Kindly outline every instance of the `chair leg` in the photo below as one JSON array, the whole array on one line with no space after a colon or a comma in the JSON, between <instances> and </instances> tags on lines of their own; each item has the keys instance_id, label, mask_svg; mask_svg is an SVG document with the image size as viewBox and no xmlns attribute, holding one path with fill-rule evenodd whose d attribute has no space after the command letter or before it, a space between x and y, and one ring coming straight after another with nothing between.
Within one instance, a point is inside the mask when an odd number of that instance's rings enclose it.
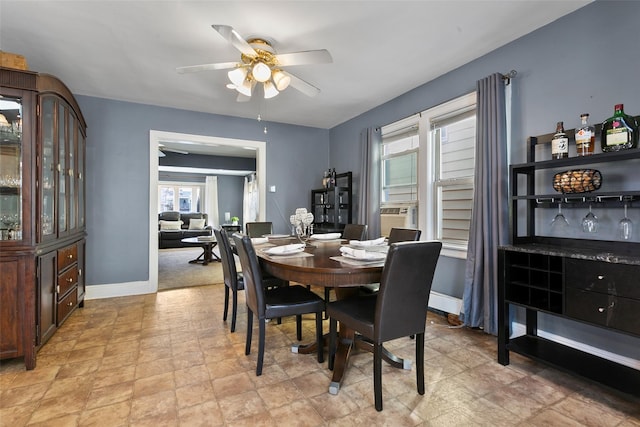
<instances>
[{"instance_id":1,"label":"chair leg","mask_svg":"<svg viewBox=\"0 0 640 427\"><path fill-rule=\"evenodd\" d=\"M235 332L237 313L237 306L238 294L237 290L233 290L232 293L232 310L231 327L230 332ZM226 317L226 312L225 314L225 319ZM225 303L225 307L226 309L226 305Z\"/></svg>"},{"instance_id":2,"label":"chair leg","mask_svg":"<svg viewBox=\"0 0 640 427\"><path fill-rule=\"evenodd\" d=\"M302 316L300 315L296 315L296 336L298 341L301 341L302 339Z\"/></svg>"},{"instance_id":3,"label":"chair leg","mask_svg":"<svg viewBox=\"0 0 640 427\"><path fill-rule=\"evenodd\" d=\"M250 355L252 336L252 330L253 314L251 310L247 306L247 329L246 340L245 355Z\"/></svg>"},{"instance_id":4,"label":"chair leg","mask_svg":"<svg viewBox=\"0 0 640 427\"><path fill-rule=\"evenodd\" d=\"M324 290L324 310L325 308L324 318L325 320L328 319L328 315L326 313L326 309L327 305L330 301L330 289L329 287L325 287Z\"/></svg>"},{"instance_id":5,"label":"chair leg","mask_svg":"<svg viewBox=\"0 0 640 427\"><path fill-rule=\"evenodd\" d=\"M228 310L229 298L229 287L225 286L224 305L223 317L223 321L226 321L227 319Z\"/></svg>"},{"instance_id":6,"label":"chair leg","mask_svg":"<svg viewBox=\"0 0 640 427\"><path fill-rule=\"evenodd\" d=\"M259 322L259 349L257 365L256 370L256 376L260 376L262 373L264 354L265 342L265 319L260 317Z\"/></svg>"},{"instance_id":7,"label":"chair leg","mask_svg":"<svg viewBox=\"0 0 640 427\"><path fill-rule=\"evenodd\" d=\"M334 368L335 356L336 350L336 346L337 324L337 320L331 318L330 321L329 344L329 353L328 368L332 371Z\"/></svg>"},{"instance_id":8,"label":"chair leg","mask_svg":"<svg viewBox=\"0 0 640 427\"><path fill-rule=\"evenodd\" d=\"M416 364L417 386L417 390L420 395L425 395L424 369L424 333L420 333L416 335Z\"/></svg>"},{"instance_id":9,"label":"chair leg","mask_svg":"<svg viewBox=\"0 0 640 427\"><path fill-rule=\"evenodd\" d=\"M377 411L382 411L383 408L382 401L382 344L374 344L374 364L373 368L374 372L374 385L375 407Z\"/></svg>"},{"instance_id":10,"label":"chair leg","mask_svg":"<svg viewBox=\"0 0 640 427\"><path fill-rule=\"evenodd\" d=\"M316 312L316 338L318 350L317 349L318 357L318 362L323 364L324 360L324 348L323 337L322 318L323 312Z\"/></svg>"}]
</instances>

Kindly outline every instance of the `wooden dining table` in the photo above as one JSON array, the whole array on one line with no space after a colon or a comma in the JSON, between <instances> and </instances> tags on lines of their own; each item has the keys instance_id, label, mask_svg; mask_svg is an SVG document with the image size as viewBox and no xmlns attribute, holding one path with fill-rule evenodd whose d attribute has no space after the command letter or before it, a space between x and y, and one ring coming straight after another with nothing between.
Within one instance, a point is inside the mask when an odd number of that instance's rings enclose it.
<instances>
[{"instance_id":1,"label":"wooden dining table","mask_svg":"<svg viewBox=\"0 0 640 427\"><path fill-rule=\"evenodd\" d=\"M268 255L261 250L274 244L279 245L297 242L290 239L269 240L269 244L261 245L255 245L262 269L267 273L281 279L306 285L334 288L338 300L358 293L361 285L376 283L380 282L384 262L371 263L343 262L335 259L341 256L340 248L346 241L338 239L334 241L309 241L304 249L304 253L297 256L284 256ZM354 348L373 352L373 344L340 323L339 332L338 347L336 352L332 379L329 388L330 394L337 394L344 377L350 354ZM383 359L396 368L410 369L412 363L408 360L404 360L383 349ZM294 351L301 353L310 353L316 351L316 343L299 346Z\"/></svg>"}]
</instances>

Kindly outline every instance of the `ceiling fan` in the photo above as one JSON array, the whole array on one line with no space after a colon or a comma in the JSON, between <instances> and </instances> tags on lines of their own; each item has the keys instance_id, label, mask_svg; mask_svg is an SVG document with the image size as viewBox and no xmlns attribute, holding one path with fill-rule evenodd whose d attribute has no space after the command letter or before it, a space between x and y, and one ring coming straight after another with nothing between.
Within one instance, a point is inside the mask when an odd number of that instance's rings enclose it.
<instances>
[{"instance_id":1,"label":"ceiling fan","mask_svg":"<svg viewBox=\"0 0 640 427\"><path fill-rule=\"evenodd\" d=\"M167 152L171 152L186 155L190 153L187 151L165 147L163 144L159 143L158 146L158 157L164 157L166 156L165 151Z\"/></svg>"},{"instance_id":2,"label":"ceiling fan","mask_svg":"<svg viewBox=\"0 0 640 427\"><path fill-rule=\"evenodd\" d=\"M332 58L329 52L325 49L278 54L273 46L273 42L265 37L250 37L246 39L230 26L224 25L211 25L214 29L241 53L240 61L187 66L176 68L179 73L197 72L202 71L232 69L228 73L230 82L227 87L238 91L238 101L248 101L258 83L262 83L264 98L272 98L290 86L311 97L315 96L319 93L320 89L284 70L285 67L310 64L331 63Z\"/></svg>"}]
</instances>

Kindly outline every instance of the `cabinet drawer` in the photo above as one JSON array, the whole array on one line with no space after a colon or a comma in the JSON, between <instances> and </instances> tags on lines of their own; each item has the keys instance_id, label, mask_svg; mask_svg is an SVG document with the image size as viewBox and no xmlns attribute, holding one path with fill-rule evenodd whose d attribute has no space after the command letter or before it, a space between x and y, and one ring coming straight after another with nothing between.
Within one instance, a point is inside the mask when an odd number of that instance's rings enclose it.
<instances>
[{"instance_id":1,"label":"cabinet drawer","mask_svg":"<svg viewBox=\"0 0 640 427\"><path fill-rule=\"evenodd\" d=\"M615 264L603 262L572 259L566 259L565 262L566 279L565 284L569 287L625 297L640 300L640 266L624 264Z\"/></svg>"},{"instance_id":2,"label":"cabinet drawer","mask_svg":"<svg viewBox=\"0 0 640 427\"><path fill-rule=\"evenodd\" d=\"M636 313L640 312L640 301L636 300L608 294L587 291L574 288L567 288L566 293L566 297L565 314L570 317L598 325L608 327L636 335L640 336L640 316Z\"/></svg>"},{"instance_id":3,"label":"cabinet drawer","mask_svg":"<svg viewBox=\"0 0 640 427\"><path fill-rule=\"evenodd\" d=\"M58 258L57 262L58 272L63 270L74 263L77 262L78 254L77 244L73 244L68 246L64 248L59 249L57 254Z\"/></svg>"},{"instance_id":4,"label":"cabinet drawer","mask_svg":"<svg viewBox=\"0 0 640 427\"><path fill-rule=\"evenodd\" d=\"M77 288L74 288L67 296L58 303L57 310L57 325L60 326L69 315L73 311L77 304Z\"/></svg>"},{"instance_id":5,"label":"cabinet drawer","mask_svg":"<svg viewBox=\"0 0 640 427\"><path fill-rule=\"evenodd\" d=\"M58 299L62 298L68 291L70 289L76 285L78 281L78 266L74 264L74 266L62 274L58 276L57 283L57 287L56 291L58 295Z\"/></svg>"}]
</instances>

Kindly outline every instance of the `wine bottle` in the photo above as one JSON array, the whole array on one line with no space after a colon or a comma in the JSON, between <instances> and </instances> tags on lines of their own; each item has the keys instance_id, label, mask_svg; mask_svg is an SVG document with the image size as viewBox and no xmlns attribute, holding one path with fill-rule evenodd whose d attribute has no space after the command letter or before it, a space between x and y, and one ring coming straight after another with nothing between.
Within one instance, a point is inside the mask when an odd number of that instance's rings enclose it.
<instances>
[{"instance_id":1,"label":"wine bottle","mask_svg":"<svg viewBox=\"0 0 640 427\"><path fill-rule=\"evenodd\" d=\"M562 121L557 122L556 131L551 142L552 154L552 159L560 159L568 157L568 150L569 140L564 130L563 123Z\"/></svg>"},{"instance_id":2,"label":"wine bottle","mask_svg":"<svg viewBox=\"0 0 640 427\"><path fill-rule=\"evenodd\" d=\"M638 126L634 118L624 113L623 104L616 104L614 110L614 115L603 122L601 136L601 146L603 152L619 151L627 149L636 148L638 143Z\"/></svg>"},{"instance_id":3,"label":"wine bottle","mask_svg":"<svg viewBox=\"0 0 640 427\"><path fill-rule=\"evenodd\" d=\"M589 113L584 113L580 115L581 121L581 125L576 131L575 136L577 155L580 156L585 156L593 154L595 141L595 128L588 124Z\"/></svg>"}]
</instances>

